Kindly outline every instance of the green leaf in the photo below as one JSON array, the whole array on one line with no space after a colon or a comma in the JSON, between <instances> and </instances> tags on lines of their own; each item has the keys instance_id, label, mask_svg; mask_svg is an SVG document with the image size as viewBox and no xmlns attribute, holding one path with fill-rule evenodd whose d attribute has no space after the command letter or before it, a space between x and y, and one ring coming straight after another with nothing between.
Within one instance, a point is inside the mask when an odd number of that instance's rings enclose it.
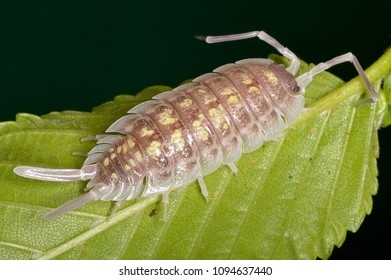
<instances>
[{"instance_id":1,"label":"green leaf","mask_svg":"<svg viewBox=\"0 0 391 280\"><path fill-rule=\"evenodd\" d=\"M377 133L380 124L388 125L390 97L389 78L382 89L380 79L391 69L391 50L368 70L370 81L375 81L382 101L355 107L364 89L358 77L345 84L338 78L328 73L319 74L307 88L306 99L308 109L303 112L297 122L277 141L269 142L253 153L245 154L237 164L239 173L236 177L225 167L204 178L211 197L205 202L196 183L171 192L167 218L163 220L163 207L158 196L123 203L121 209L108 221L112 203L100 201L92 202L72 212L50 221L43 220L42 216L52 209L84 193L85 182L57 183L30 180L16 176L12 171L15 166L24 165L65 168L79 168L85 158L73 156L73 152L88 152L95 144L79 140L84 137L103 133L108 126L134 106L169 88L160 86L147 88L135 96L121 95L89 112L72 112L51 113L40 118L29 114L18 114L15 122L6 122L0 124L0 232L0 257L6 259L255 259L300 259L329 258L334 246L341 246L348 230L355 232L372 208L372 197L377 191L377 172L376 159L379 155ZM303 62L301 71L311 68ZM285 61L279 57L272 56L274 60Z\"/></svg>"}]
</instances>

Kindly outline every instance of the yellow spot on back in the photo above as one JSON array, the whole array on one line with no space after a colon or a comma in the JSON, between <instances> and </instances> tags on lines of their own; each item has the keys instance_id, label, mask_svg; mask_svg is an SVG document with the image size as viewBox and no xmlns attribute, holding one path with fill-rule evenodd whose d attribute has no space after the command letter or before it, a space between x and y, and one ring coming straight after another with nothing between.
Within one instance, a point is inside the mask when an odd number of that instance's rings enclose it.
<instances>
[{"instance_id":1,"label":"yellow spot on back","mask_svg":"<svg viewBox=\"0 0 391 280\"><path fill-rule=\"evenodd\" d=\"M201 125L201 121L199 120L195 120L193 123L193 127L200 127Z\"/></svg>"},{"instance_id":2,"label":"yellow spot on back","mask_svg":"<svg viewBox=\"0 0 391 280\"><path fill-rule=\"evenodd\" d=\"M209 137L209 133L208 132L203 126L200 126L196 128L197 133L196 133L198 140L205 141L207 141Z\"/></svg>"},{"instance_id":3,"label":"yellow spot on back","mask_svg":"<svg viewBox=\"0 0 391 280\"><path fill-rule=\"evenodd\" d=\"M193 127L197 127L201 126L202 122L207 118L202 114L199 114L198 117L198 119L193 122Z\"/></svg>"},{"instance_id":4,"label":"yellow spot on back","mask_svg":"<svg viewBox=\"0 0 391 280\"><path fill-rule=\"evenodd\" d=\"M159 141L152 141L150 145L147 149L147 151L148 155L152 156L156 156L156 157L160 156L161 152L160 148L161 146L161 142Z\"/></svg>"},{"instance_id":5,"label":"yellow spot on back","mask_svg":"<svg viewBox=\"0 0 391 280\"><path fill-rule=\"evenodd\" d=\"M269 81L274 85L278 84L279 82L279 80L272 71L267 71L265 74L266 78L267 76L268 81Z\"/></svg>"},{"instance_id":6,"label":"yellow spot on back","mask_svg":"<svg viewBox=\"0 0 391 280\"><path fill-rule=\"evenodd\" d=\"M112 159L116 158L116 153L112 153L110 156L111 160Z\"/></svg>"},{"instance_id":7,"label":"yellow spot on back","mask_svg":"<svg viewBox=\"0 0 391 280\"><path fill-rule=\"evenodd\" d=\"M179 104L181 108L186 108L191 106L192 104L192 99L188 98L186 98Z\"/></svg>"},{"instance_id":8,"label":"yellow spot on back","mask_svg":"<svg viewBox=\"0 0 391 280\"><path fill-rule=\"evenodd\" d=\"M154 134L154 130L151 130L145 127L141 129L140 134L141 137L150 136Z\"/></svg>"},{"instance_id":9,"label":"yellow spot on back","mask_svg":"<svg viewBox=\"0 0 391 280\"><path fill-rule=\"evenodd\" d=\"M235 92L231 89L232 88L227 87L223 89L220 94L223 95L229 95Z\"/></svg>"},{"instance_id":10,"label":"yellow spot on back","mask_svg":"<svg viewBox=\"0 0 391 280\"><path fill-rule=\"evenodd\" d=\"M120 147L117 147L117 152L118 154L121 153L122 150L122 146L118 146Z\"/></svg>"},{"instance_id":11,"label":"yellow spot on back","mask_svg":"<svg viewBox=\"0 0 391 280\"><path fill-rule=\"evenodd\" d=\"M131 170L131 167L130 166L126 164L125 167L126 172L127 171Z\"/></svg>"},{"instance_id":12,"label":"yellow spot on back","mask_svg":"<svg viewBox=\"0 0 391 280\"><path fill-rule=\"evenodd\" d=\"M134 168L136 166L136 162L132 159L129 159L128 161Z\"/></svg>"},{"instance_id":13,"label":"yellow spot on back","mask_svg":"<svg viewBox=\"0 0 391 280\"><path fill-rule=\"evenodd\" d=\"M241 75L242 81L242 83L248 85L253 83L252 79L250 79L247 75L243 74Z\"/></svg>"},{"instance_id":14,"label":"yellow spot on back","mask_svg":"<svg viewBox=\"0 0 391 280\"><path fill-rule=\"evenodd\" d=\"M137 151L135 154L135 158L139 161L143 160L142 159L142 157L140 151Z\"/></svg>"},{"instance_id":15,"label":"yellow spot on back","mask_svg":"<svg viewBox=\"0 0 391 280\"><path fill-rule=\"evenodd\" d=\"M185 144L185 141L183 137L182 138L182 133L181 129L175 129L171 136L171 141L178 149L182 148Z\"/></svg>"},{"instance_id":16,"label":"yellow spot on back","mask_svg":"<svg viewBox=\"0 0 391 280\"><path fill-rule=\"evenodd\" d=\"M106 157L103 162L104 167L105 166L108 166L110 161L109 158Z\"/></svg>"},{"instance_id":17,"label":"yellow spot on back","mask_svg":"<svg viewBox=\"0 0 391 280\"><path fill-rule=\"evenodd\" d=\"M209 136L209 134L207 130L202 126L202 122L207 118L202 114L200 114L199 116L198 114L198 119L193 122L193 127L195 128L196 132L196 133L198 140L204 141L208 140Z\"/></svg>"},{"instance_id":18,"label":"yellow spot on back","mask_svg":"<svg viewBox=\"0 0 391 280\"><path fill-rule=\"evenodd\" d=\"M196 92L203 94L207 92L208 91L206 91L203 89L198 89L198 91Z\"/></svg>"},{"instance_id":19,"label":"yellow spot on back","mask_svg":"<svg viewBox=\"0 0 391 280\"><path fill-rule=\"evenodd\" d=\"M259 88L255 86L251 86L248 90L248 93L255 93L259 94L260 92Z\"/></svg>"},{"instance_id":20,"label":"yellow spot on back","mask_svg":"<svg viewBox=\"0 0 391 280\"><path fill-rule=\"evenodd\" d=\"M112 173L111 176L111 178L116 179L118 179L118 175L116 173Z\"/></svg>"},{"instance_id":21,"label":"yellow spot on back","mask_svg":"<svg viewBox=\"0 0 391 280\"><path fill-rule=\"evenodd\" d=\"M239 103L239 100L237 96L233 95L231 95L227 100L228 103L230 104L234 104Z\"/></svg>"},{"instance_id":22,"label":"yellow spot on back","mask_svg":"<svg viewBox=\"0 0 391 280\"><path fill-rule=\"evenodd\" d=\"M122 150L123 154L126 154L128 151L128 146L125 144L122 145Z\"/></svg>"},{"instance_id":23,"label":"yellow spot on back","mask_svg":"<svg viewBox=\"0 0 391 280\"><path fill-rule=\"evenodd\" d=\"M159 116L159 122L164 125L169 125L175 123L177 121L176 119L172 117L172 109L165 109L164 112L160 113Z\"/></svg>"},{"instance_id":24,"label":"yellow spot on back","mask_svg":"<svg viewBox=\"0 0 391 280\"><path fill-rule=\"evenodd\" d=\"M133 140L129 139L127 139L128 146L131 148L133 148L135 146L135 142Z\"/></svg>"},{"instance_id":25,"label":"yellow spot on back","mask_svg":"<svg viewBox=\"0 0 391 280\"><path fill-rule=\"evenodd\" d=\"M213 108L208 111L208 112L211 117L218 127L219 126L224 122L222 111L216 108Z\"/></svg>"}]
</instances>

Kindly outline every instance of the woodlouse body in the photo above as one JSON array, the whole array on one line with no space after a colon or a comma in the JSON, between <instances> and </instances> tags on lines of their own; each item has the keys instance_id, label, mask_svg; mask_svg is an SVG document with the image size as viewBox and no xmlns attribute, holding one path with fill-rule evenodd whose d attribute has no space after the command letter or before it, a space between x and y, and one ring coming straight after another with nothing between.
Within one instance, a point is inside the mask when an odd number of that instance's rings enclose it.
<instances>
[{"instance_id":1,"label":"woodlouse body","mask_svg":"<svg viewBox=\"0 0 391 280\"><path fill-rule=\"evenodd\" d=\"M48 214L47 218L58 216L93 200L108 200L119 201L159 194L163 194L163 201L168 203L168 192L198 180L205 198L208 194L202 177L215 171L222 165L227 165L236 173L235 162L245 153L253 151L260 147L265 140L274 140L295 120L304 108L304 89L314 75L336 64L350 60L357 62L348 54L325 63L296 79L294 76L299 66L297 57L264 32L254 32L221 37L206 37L218 42L252 37L256 36L274 46L284 55L293 61L288 69L267 59L248 59L225 65L215 69L214 73L205 74L188 83L154 97L154 100L142 103L129 111L129 115L122 117L107 129L108 135L98 140L96 147L91 150L81 170L65 169L52 169L18 166L14 172L21 176L43 180L58 181L90 180L87 186L89 192ZM369 89L373 90L359 67L358 71ZM372 99L378 98L372 91Z\"/></svg>"},{"instance_id":2,"label":"woodlouse body","mask_svg":"<svg viewBox=\"0 0 391 280\"><path fill-rule=\"evenodd\" d=\"M303 108L303 97L298 92L298 87L293 75L286 75L286 69L267 60L245 60L218 68L219 73L206 74L189 83L155 97L156 100L145 102L129 111L130 115L124 116L108 128L107 132L124 134L121 136L109 136L100 140L97 147L92 150L84 165L88 168L96 163L96 174L87 187L91 188L102 183L112 188L101 200L117 200L130 199L140 195L145 177L146 181L142 196L164 193L168 190L186 185L218 169L222 165L231 165L241 158L242 151L247 152L255 150L262 145L264 138L273 139L282 132L286 125L285 120L293 120ZM134 188L124 187L128 185Z\"/></svg>"}]
</instances>

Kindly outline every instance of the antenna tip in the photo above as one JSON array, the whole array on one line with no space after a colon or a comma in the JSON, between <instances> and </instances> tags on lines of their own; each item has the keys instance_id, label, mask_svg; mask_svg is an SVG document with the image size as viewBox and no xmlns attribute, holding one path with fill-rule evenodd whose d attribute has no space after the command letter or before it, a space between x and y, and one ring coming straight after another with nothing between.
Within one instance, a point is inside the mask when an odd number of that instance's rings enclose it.
<instances>
[{"instance_id":1,"label":"antenna tip","mask_svg":"<svg viewBox=\"0 0 391 280\"><path fill-rule=\"evenodd\" d=\"M200 35L196 35L195 38L202 41L206 41L207 37L208 36Z\"/></svg>"}]
</instances>

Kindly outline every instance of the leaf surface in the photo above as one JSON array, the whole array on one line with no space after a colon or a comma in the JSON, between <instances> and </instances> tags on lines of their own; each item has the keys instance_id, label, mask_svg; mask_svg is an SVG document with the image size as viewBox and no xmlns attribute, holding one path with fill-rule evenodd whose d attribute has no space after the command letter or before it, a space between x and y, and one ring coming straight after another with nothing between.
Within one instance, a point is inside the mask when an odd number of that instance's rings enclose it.
<instances>
[{"instance_id":1,"label":"leaf surface","mask_svg":"<svg viewBox=\"0 0 391 280\"><path fill-rule=\"evenodd\" d=\"M382 101L355 107L361 96L362 85L348 98L318 113L314 108L306 110L293 128L289 129L277 141L269 142L256 151L242 156L237 164L239 172L237 177L225 166L204 178L210 194L209 200L205 202L196 183L171 192L167 219L163 220L163 207L158 196L123 203L120 210L107 221L113 203L100 201L92 202L72 212L50 221L43 220L42 216L52 209L84 193L85 182L54 183L26 179L16 176L12 171L15 166L26 165L60 168L80 168L85 158L72 155L73 151L88 153L95 143L79 141L84 137L103 133L108 126L134 106L169 88L161 86L149 87L135 96L121 95L89 112L68 111L51 113L41 117L19 113L15 122L0 123L0 229L0 257L4 259L255 259L300 259L329 258L334 246L341 246L348 230L355 232L372 208L372 197L377 191L377 172L376 159L379 154L377 131L379 124L388 125L390 91L388 78L381 90L379 81L377 85ZM346 85L338 78L326 72L317 76L307 88L305 96L308 108L320 101L327 104L329 93ZM300 71L305 71L309 66L303 63ZM272 56L276 61L283 61L279 56Z\"/></svg>"}]
</instances>

